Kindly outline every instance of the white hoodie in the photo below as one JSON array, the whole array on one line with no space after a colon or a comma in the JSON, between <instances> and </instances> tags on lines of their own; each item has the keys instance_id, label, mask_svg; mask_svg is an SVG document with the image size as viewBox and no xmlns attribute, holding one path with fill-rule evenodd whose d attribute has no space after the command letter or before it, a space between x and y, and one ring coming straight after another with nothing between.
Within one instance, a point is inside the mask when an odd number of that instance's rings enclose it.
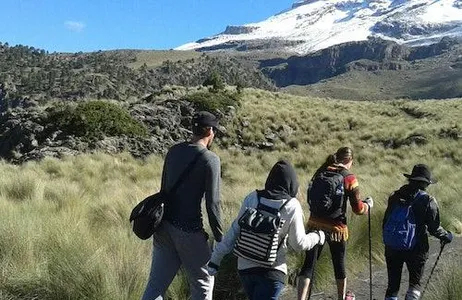
<instances>
[{"instance_id":1,"label":"white hoodie","mask_svg":"<svg viewBox=\"0 0 462 300\"><path fill-rule=\"evenodd\" d=\"M319 243L321 237L316 233L312 233L306 234L305 231L302 208L299 202L296 198L292 198L284 207L281 211L281 218L286 220L279 233L279 239L281 240L288 236L288 241L291 247L296 251L300 251L309 250ZM238 215L225 235L221 242L217 243L211 257L211 262L219 266L221 261L225 255L229 253L233 250L235 242L240 232L240 228L238 221L248 207L256 208L258 204L257 192L255 190L245 198ZM277 257L275 262L271 268L281 271L287 275L286 255L287 249L286 239L279 249L277 253ZM238 270L241 270L263 266L244 258L238 257ZM287 199L277 200L267 199L260 196L260 200L263 205L278 209Z\"/></svg>"}]
</instances>

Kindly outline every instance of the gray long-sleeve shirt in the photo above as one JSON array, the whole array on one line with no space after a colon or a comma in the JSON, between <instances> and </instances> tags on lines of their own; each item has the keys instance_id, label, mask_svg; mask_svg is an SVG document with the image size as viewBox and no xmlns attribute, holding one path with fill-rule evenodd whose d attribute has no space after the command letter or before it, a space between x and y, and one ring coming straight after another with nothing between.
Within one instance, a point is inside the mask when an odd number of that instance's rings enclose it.
<instances>
[{"instance_id":1,"label":"gray long-sleeve shirt","mask_svg":"<svg viewBox=\"0 0 462 300\"><path fill-rule=\"evenodd\" d=\"M197 231L203 229L201 202L205 194L206 208L211 229L216 240L220 242L223 234L222 229L220 199L221 170L219 157L211 151L207 150L201 156L196 163L193 168L180 185L174 194L165 205L165 219L170 222L175 226L185 231ZM163 190L169 191L184 170L197 154L204 149L203 145L184 142L173 146L169 150L165 159L162 177L162 182L161 186Z\"/></svg>"}]
</instances>

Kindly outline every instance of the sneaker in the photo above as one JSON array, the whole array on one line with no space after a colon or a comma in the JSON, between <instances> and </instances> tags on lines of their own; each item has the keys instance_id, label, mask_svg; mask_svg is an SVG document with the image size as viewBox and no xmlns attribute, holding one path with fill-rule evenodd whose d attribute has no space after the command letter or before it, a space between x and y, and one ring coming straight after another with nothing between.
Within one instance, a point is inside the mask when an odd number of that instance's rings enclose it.
<instances>
[{"instance_id":1,"label":"sneaker","mask_svg":"<svg viewBox=\"0 0 462 300\"><path fill-rule=\"evenodd\" d=\"M411 288L411 289L408 290L405 297L405 300L419 300L421 295L420 291Z\"/></svg>"}]
</instances>

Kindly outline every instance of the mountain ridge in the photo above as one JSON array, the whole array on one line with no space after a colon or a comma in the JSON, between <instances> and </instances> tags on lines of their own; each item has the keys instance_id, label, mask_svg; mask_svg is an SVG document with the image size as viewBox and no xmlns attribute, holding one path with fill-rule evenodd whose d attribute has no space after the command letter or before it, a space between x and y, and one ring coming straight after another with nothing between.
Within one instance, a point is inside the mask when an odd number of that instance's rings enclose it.
<instances>
[{"instance_id":1,"label":"mountain ridge","mask_svg":"<svg viewBox=\"0 0 462 300\"><path fill-rule=\"evenodd\" d=\"M245 46L259 41L278 40L280 44L274 43L266 45L266 49L275 49L288 51L300 54L308 54L335 45L353 41L362 41L372 37L377 37L412 46L426 45L439 41L443 36L456 37L462 37L462 0L412 0L408 1L394 0L377 0L373 1L359 0L330 0L326 1L308 0L295 2L291 8L276 14L263 21L241 25L230 25L221 33L179 46L175 50L196 50L203 51L226 50L232 49L242 51L249 49Z\"/></svg>"}]
</instances>

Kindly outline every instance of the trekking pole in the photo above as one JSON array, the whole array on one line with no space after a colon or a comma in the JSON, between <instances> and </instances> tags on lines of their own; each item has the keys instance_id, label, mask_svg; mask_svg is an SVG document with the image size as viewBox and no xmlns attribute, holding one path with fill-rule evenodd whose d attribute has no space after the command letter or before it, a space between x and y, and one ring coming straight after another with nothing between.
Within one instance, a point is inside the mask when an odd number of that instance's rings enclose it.
<instances>
[{"instance_id":1,"label":"trekking pole","mask_svg":"<svg viewBox=\"0 0 462 300\"><path fill-rule=\"evenodd\" d=\"M441 255L444 248L446 244L445 243L441 243L441 247L439 253L432 269L426 283L421 295L421 298L422 300L425 293L425 291L429 283L433 273L436 267Z\"/></svg>"},{"instance_id":2,"label":"trekking pole","mask_svg":"<svg viewBox=\"0 0 462 300\"><path fill-rule=\"evenodd\" d=\"M319 247L321 246L317 245L316 245L314 250L315 252L314 254L315 260L313 263L313 272L312 277L310 281L309 287L309 291L308 295L307 300L310 300L312 292L312 291L314 284L315 275L315 271L314 271L318 260L320 255Z\"/></svg>"},{"instance_id":3,"label":"trekking pole","mask_svg":"<svg viewBox=\"0 0 462 300\"><path fill-rule=\"evenodd\" d=\"M372 276L372 250L371 231L371 210L369 205L368 210L368 226L369 244L369 266L370 292L370 300L373 300L373 295Z\"/></svg>"}]
</instances>

